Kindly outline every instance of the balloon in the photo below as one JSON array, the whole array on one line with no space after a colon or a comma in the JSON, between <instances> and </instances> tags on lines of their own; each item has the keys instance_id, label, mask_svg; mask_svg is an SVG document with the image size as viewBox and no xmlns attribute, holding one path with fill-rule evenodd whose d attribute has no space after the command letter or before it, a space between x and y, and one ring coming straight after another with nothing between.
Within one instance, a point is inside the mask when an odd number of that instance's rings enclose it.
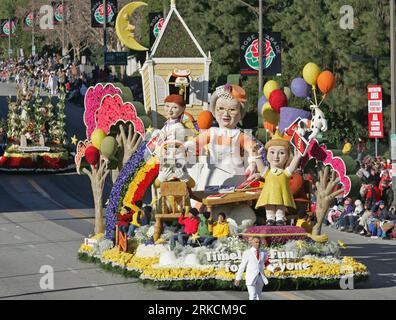
<instances>
[{"instance_id":1,"label":"balloon","mask_svg":"<svg viewBox=\"0 0 396 320\"><path fill-rule=\"evenodd\" d=\"M110 158L116 153L117 149L117 142L115 138L111 136L108 136L104 138L101 144L100 151L102 155L109 159Z\"/></svg>"},{"instance_id":2,"label":"balloon","mask_svg":"<svg viewBox=\"0 0 396 320\"><path fill-rule=\"evenodd\" d=\"M302 98L306 98L309 94L309 86L305 80L300 77L298 77L293 80L291 84L291 90L293 94L297 97Z\"/></svg>"},{"instance_id":3,"label":"balloon","mask_svg":"<svg viewBox=\"0 0 396 320\"><path fill-rule=\"evenodd\" d=\"M332 72L325 70L327 71L324 71L318 76L317 83L320 90L323 94L327 94L328 93L334 88L335 84L335 78Z\"/></svg>"},{"instance_id":4,"label":"balloon","mask_svg":"<svg viewBox=\"0 0 396 320\"><path fill-rule=\"evenodd\" d=\"M103 140L107 135L102 129L96 129L92 132L91 139L92 143L95 148L99 150L102 142Z\"/></svg>"},{"instance_id":5,"label":"balloon","mask_svg":"<svg viewBox=\"0 0 396 320\"><path fill-rule=\"evenodd\" d=\"M262 113L262 109L264 105L264 104L268 102L267 98L264 95L260 97L258 101L258 109L260 113Z\"/></svg>"},{"instance_id":6,"label":"balloon","mask_svg":"<svg viewBox=\"0 0 396 320\"><path fill-rule=\"evenodd\" d=\"M320 73L320 70L318 66L314 63L310 62L311 63L306 64L303 70L303 77L305 81L309 84L313 86L315 86L317 82L317 79Z\"/></svg>"},{"instance_id":7,"label":"balloon","mask_svg":"<svg viewBox=\"0 0 396 320\"><path fill-rule=\"evenodd\" d=\"M272 93L270 95L269 102L271 106L275 112L279 113L281 108L285 106L287 106L288 103L286 95L281 89L279 89L272 91Z\"/></svg>"},{"instance_id":8,"label":"balloon","mask_svg":"<svg viewBox=\"0 0 396 320\"><path fill-rule=\"evenodd\" d=\"M199 113L197 119L197 123L199 128L205 130L203 129L208 129L212 127L213 119L213 114L209 111L206 110Z\"/></svg>"},{"instance_id":9,"label":"balloon","mask_svg":"<svg viewBox=\"0 0 396 320\"><path fill-rule=\"evenodd\" d=\"M290 88L288 87L284 87L283 90L288 100L290 100L292 96L292 92Z\"/></svg>"},{"instance_id":10,"label":"balloon","mask_svg":"<svg viewBox=\"0 0 396 320\"><path fill-rule=\"evenodd\" d=\"M274 111L271 106L269 102L267 102L264 106L262 110L262 113L264 120L272 124L277 125L279 121L279 114Z\"/></svg>"},{"instance_id":11,"label":"balloon","mask_svg":"<svg viewBox=\"0 0 396 320\"><path fill-rule=\"evenodd\" d=\"M272 91L273 91L280 88L279 83L273 80L269 80L265 85L263 91L266 98L269 99L269 97Z\"/></svg>"},{"instance_id":12,"label":"balloon","mask_svg":"<svg viewBox=\"0 0 396 320\"><path fill-rule=\"evenodd\" d=\"M98 149L97 149L93 146L89 146L85 151L85 158L87 162L91 165L95 165L99 162L100 158L100 153Z\"/></svg>"},{"instance_id":13,"label":"balloon","mask_svg":"<svg viewBox=\"0 0 396 320\"><path fill-rule=\"evenodd\" d=\"M271 122L265 121L264 121L263 125L265 129L273 133L273 131L274 133L276 129L276 125L269 123Z\"/></svg>"}]
</instances>

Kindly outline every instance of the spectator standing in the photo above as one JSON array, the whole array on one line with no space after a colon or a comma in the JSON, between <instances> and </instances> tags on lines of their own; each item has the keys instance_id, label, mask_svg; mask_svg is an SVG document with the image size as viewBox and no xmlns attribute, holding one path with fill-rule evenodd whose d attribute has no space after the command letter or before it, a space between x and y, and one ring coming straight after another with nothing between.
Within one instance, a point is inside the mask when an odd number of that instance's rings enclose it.
<instances>
[{"instance_id":1,"label":"spectator standing","mask_svg":"<svg viewBox=\"0 0 396 320\"><path fill-rule=\"evenodd\" d=\"M345 155L349 154L352 150L352 144L350 143L348 138L345 138L344 141L344 145L342 149L342 153Z\"/></svg>"}]
</instances>

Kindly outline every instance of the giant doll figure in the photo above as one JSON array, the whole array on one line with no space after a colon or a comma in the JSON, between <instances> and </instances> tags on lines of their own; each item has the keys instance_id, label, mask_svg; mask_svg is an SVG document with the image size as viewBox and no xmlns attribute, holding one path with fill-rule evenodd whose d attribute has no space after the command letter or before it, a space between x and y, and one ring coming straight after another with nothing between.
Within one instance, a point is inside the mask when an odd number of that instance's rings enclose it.
<instances>
[{"instance_id":1,"label":"giant doll figure","mask_svg":"<svg viewBox=\"0 0 396 320\"><path fill-rule=\"evenodd\" d=\"M204 164L199 162L200 168L190 171L197 184L195 190L200 191L206 190L208 186L236 187L246 181L246 178L254 174L255 172L264 170L264 165L261 156L257 150L257 144L249 135L243 132L237 127L238 123L242 120L246 112L244 104L247 101L244 89L237 85L227 85L217 88L211 98L210 109L220 127L213 127L203 132L193 141L187 142L187 147L194 155L198 147L198 154L202 156L206 153ZM239 224L245 218L255 220L255 216L252 209L245 217L235 217ZM233 209L246 212L250 209L246 204L243 209L234 205ZM248 164L245 166L244 156L248 155Z\"/></svg>"}]
</instances>

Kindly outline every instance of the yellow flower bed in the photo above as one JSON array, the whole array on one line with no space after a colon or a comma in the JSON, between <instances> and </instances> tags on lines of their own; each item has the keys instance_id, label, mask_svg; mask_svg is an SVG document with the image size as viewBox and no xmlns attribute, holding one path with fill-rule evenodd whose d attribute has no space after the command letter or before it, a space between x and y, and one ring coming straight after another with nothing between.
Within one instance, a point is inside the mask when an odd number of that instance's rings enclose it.
<instances>
[{"instance_id":1,"label":"yellow flower bed","mask_svg":"<svg viewBox=\"0 0 396 320\"><path fill-rule=\"evenodd\" d=\"M90 239L99 240L103 238L104 237L104 233L99 233L95 235L90 238Z\"/></svg>"},{"instance_id":2,"label":"yellow flower bed","mask_svg":"<svg viewBox=\"0 0 396 320\"><path fill-rule=\"evenodd\" d=\"M141 273L140 279L148 279L156 281L189 280L195 280L214 279L228 281L233 281L236 273L228 272L223 268L216 270L215 267L209 267L201 266L201 268L194 268L186 266L177 268L173 267L160 267L156 266L159 262L159 257L154 257L146 258L138 257L133 254L124 252L115 247L104 252L100 260L104 263L111 263L126 269L130 271L133 270ZM307 263L310 267L305 270L296 270L271 273L269 270L265 270L265 275L269 278L281 279L292 278L337 279L352 272L355 275L368 275L368 268L351 257L344 257L340 260L332 258L315 258L307 257L301 260L301 264ZM91 252L94 248L81 244L79 252L87 253ZM100 238L101 235L94 236Z\"/></svg>"},{"instance_id":3,"label":"yellow flower bed","mask_svg":"<svg viewBox=\"0 0 396 320\"><path fill-rule=\"evenodd\" d=\"M214 278L216 274L215 268L196 269L192 268L181 268L177 269L173 268L149 268L144 270L141 276L142 279L146 279L167 280L190 280L203 279Z\"/></svg>"},{"instance_id":4,"label":"yellow flower bed","mask_svg":"<svg viewBox=\"0 0 396 320\"><path fill-rule=\"evenodd\" d=\"M133 255L129 253L121 251L116 247L111 249L104 252L103 253L102 258L101 260L105 262L111 262L120 266L125 266L130 262L133 257Z\"/></svg>"},{"instance_id":5,"label":"yellow flower bed","mask_svg":"<svg viewBox=\"0 0 396 320\"><path fill-rule=\"evenodd\" d=\"M79 251L81 253L89 253L93 251L93 247L83 244L81 244Z\"/></svg>"},{"instance_id":6,"label":"yellow flower bed","mask_svg":"<svg viewBox=\"0 0 396 320\"><path fill-rule=\"evenodd\" d=\"M132 269L137 271L142 272L152 267L152 265L156 264L159 262L159 258L143 258L135 256L129 261L129 263L125 266L129 269Z\"/></svg>"}]
</instances>

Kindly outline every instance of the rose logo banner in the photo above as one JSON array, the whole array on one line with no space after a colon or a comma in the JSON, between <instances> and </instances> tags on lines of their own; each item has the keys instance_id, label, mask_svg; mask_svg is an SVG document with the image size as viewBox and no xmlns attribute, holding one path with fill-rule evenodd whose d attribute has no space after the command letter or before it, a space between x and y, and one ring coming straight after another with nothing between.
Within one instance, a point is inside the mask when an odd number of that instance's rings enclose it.
<instances>
[{"instance_id":1,"label":"rose logo banner","mask_svg":"<svg viewBox=\"0 0 396 320\"><path fill-rule=\"evenodd\" d=\"M248 76L251 75L258 75L259 65L259 37L258 33L240 33L240 74ZM264 75L277 75L281 73L281 34L277 32L268 33L263 34L263 61Z\"/></svg>"}]
</instances>

